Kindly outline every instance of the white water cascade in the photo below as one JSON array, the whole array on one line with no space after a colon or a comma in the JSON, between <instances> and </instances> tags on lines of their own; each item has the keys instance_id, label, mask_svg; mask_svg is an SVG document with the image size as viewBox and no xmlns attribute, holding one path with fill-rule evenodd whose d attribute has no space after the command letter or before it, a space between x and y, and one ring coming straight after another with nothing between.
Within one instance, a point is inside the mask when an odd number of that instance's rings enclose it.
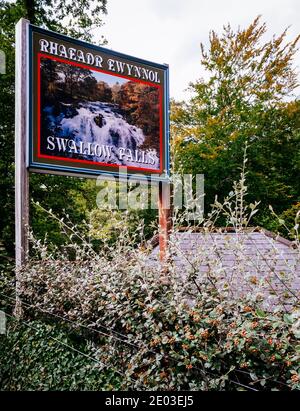
<instances>
[{"instance_id":1,"label":"white water cascade","mask_svg":"<svg viewBox=\"0 0 300 411\"><path fill-rule=\"evenodd\" d=\"M65 116L62 112L59 116L54 116L51 107L46 107L44 111L47 116L48 129L56 136L71 139L78 145L81 141L85 144L91 143L103 146L112 146L113 148L110 160L109 162L126 166L140 166L134 161L129 161L125 159L120 159L118 152L119 148L129 149L133 152L141 147L145 140L142 129L128 123L119 110L118 106L110 103L96 102L82 102L75 112L71 106L69 111L73 110L73 117ZM152 158L154 158L154 164L142 164L141 166L145 168L155 169L159 168L159 159L157 155L156 150L152 150ZM93 157L89 156L88 160L99 161L99 157Z\"/></svg>"}]
</instances>

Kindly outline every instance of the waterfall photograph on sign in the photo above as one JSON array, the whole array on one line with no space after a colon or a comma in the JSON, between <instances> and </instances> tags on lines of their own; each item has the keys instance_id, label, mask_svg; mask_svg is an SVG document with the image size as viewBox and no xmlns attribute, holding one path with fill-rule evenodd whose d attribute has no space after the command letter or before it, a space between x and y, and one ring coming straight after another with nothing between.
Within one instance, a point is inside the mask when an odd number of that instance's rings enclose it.
<instances>
[{"instance_id":1,"label":"waterfall photograph on sign","mask_svg":"<svg viewBox=\"0 0 300 411\"><path fill-rule=\"evenodd\" d=\"M160 87L143 81L126 78L122 76L109 74L99 70L87 68L83 65L48 56L40 55L39 61L41 96L38 110L40 115L39 139L40 157L49 158L57 158L73 162L87 162L122 166L155 171L160 170L160 162L159 158L161 135L160 100Z\"/></svg>"}]
</instances>

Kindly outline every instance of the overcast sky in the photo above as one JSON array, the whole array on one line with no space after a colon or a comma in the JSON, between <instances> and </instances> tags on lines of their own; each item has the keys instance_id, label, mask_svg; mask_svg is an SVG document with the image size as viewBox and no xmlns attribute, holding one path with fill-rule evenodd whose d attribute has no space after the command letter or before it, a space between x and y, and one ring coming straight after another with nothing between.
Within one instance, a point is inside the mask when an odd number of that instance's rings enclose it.
<instances>
[{"instance_id":1,"label":"overcast sky","mask_svg":"<svg viewBox=\"0 0 300 411\"><path fill-rule=\"evenodd\" d=\"M114 50L159 63L168 63L170 67L170 95L178 100L187 98L190 94L184 91L189 83L205 75L200 65L200 42L208 44L209 31L213 29L220 33L224 24L229 22L234 29L247 27L257 15L261 14L268 27L266 40L270 39L273 34L279 34L289 26L288 39L294 38L300 31L300 0L193 0L108 0L108 14L105 18L105 25L102 30L109 43L107 47ZM300 72L300 53L298 51L295 63Z\"/></svg>"}]
</instances>

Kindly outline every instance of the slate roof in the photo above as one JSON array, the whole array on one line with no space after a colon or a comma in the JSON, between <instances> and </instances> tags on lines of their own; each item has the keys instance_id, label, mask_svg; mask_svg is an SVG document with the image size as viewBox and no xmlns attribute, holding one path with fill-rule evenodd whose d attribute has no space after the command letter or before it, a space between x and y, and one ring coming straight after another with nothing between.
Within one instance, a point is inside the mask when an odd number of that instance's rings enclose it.
<instances>
[{"instance_id":1,"label":"slate roof","mask_svg":"<svg viewBox=\"0 0 300 411\"><path fill-rule=\"evenodd\" d=\"M300 251L295 248L293 243L268 231L261 228L255 229L248 229L241 232L230 232L222 230L208 233L201 231L178 231L170 236L170 248L171 258L174 263L174 268L184 279L196 267L198 279L213 274L217 279L218 287L228 291L234 298L248 293L255 294L258 300L262 301L265 308L269 308L280 302L288 309L292 301L300 297ZM152 261L157 260L158 254L158 237L151 243L154 247L150 257Z\"/></svg>"}]
</instances>

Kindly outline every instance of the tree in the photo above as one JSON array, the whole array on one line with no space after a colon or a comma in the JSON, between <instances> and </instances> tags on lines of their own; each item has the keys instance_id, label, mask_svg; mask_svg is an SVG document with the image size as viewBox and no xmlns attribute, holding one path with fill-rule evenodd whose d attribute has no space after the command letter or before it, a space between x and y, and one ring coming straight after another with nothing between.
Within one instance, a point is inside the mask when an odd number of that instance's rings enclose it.
<instances>
[{"instance_id":1,"label":"tree","mask_svg":"<svg viewBox=\"0 0 300 411\"><path fill-rule=\"evenodd\" d=\"M92 31L103 26L102 16L108 12L106 11L107 0L97 0L93 2L88 2L85 0L78 0L75 2L71 0L17 0L14 7L23 9L22 17L28 18L32 24L47 28L73 37L83 39L87 41L91 41L93 37ZM106 41L102 35L100 43L105 45ZM1 3L7 4L11 2L6 1Z\"/></svg>"},{"instance_id":2,"label":"tree","mask_svg":"<svg viewBox=\"0 0 300 411\"><path fill-rule=\"evenodd\" d=\"M112 89L112 98L114 103L118 102L117 101L119 92L121 87L119 82L118 81L112 86L111 91Z\"/></svg>"},{"instance_id":3,"label":"tree","mask_svg":"<svg viewBox=\"0 0 300 411\"><path fill-rule=\"evenodd\" d=\"M49 59L41 59L41 74L42 72L41 81L42 87L41 85L43 99L45 99L48 101L53 101L55 98L56 91L58 87L58 83L60 80L56 68L58 63L53 60Z\"/></svg>"},{"instance_id":4,"label":"tree","mask_svg":"<svg viewBox=\"0 0 300 411\"><path fill-rule=\"evenodd\" d=\"M96 84L95 99L104 102L111 102L112 100L112 91L110 87L107 83L103 81L100 81Z\"/></svg>"},{"instance_id":5,"label":"tree","mask_svg":"<svg viewBox=\"0 0 300 411\"><path fill-rule=\"evenodd\" d=\"M144 84L130 81L121 86L116 100L119 106L124 112L128 122L137 126L142 129L145 136L145 141L143 145L143 149L147 149L153 146L159 152L159 96L158 89Z\"/></svg>"},{"instance_id":6,"label":"tree","mask_svg":"<svg viewBox=\"0 0 300 411\"><path fill-rule=\"evenodd\" d=\"M14 249L13 245L14 241L14 47L15 25L21 17L26 17L33 23L42 27L88 41L92 40L92 30L102 26L102 17L106 12L106 0L98 0L94 2L63 0L59 1L55 0L19 0L15 1L0 1L0 46L6 56L6 74L0 74L0 171L1 175L0 190L0 209L6 211L2 213L0 221L0 242L2 241L8 251L12 254ZM63 195L68 197L68 201L63 201L71 216L74 214L74 220L78 222L83 216L83 212L78 213L78 207L73 207L73 200L70 191L76 188L80 188L82 181L77 179L49 176L31 175L30 182L31 196L36 200L42 202L46 197L49 207L57 210L60 204L57 197ZM41 234L46 230L48 222L47 217L39 224L39 215L32 209L32 222L35 227L39 236L39 227L43 227ZM103 37L100 44L104 43Z\"/></svg>"},{"instance_id":7,"label":"tree","mask_svg":"<svg viewBox=\"0 0 300 411\"><path fill-rule=\"evenodd\" d=\"M212 31L209 37L209 48L208 52L201 44L201 63L210 75L207 81L202 79L190 85L193 96L188 103L172 103L172 114L173 148L175 152L175 167L187 173L205 173L206 205L211 204L215 195L224 196L230 191L233 181L238 180L245 142L249 143L248 156L248 170L249 200L260 199L265 207L270 203L279 211L289 208L290 204L299 198L300 191L297 175L299 175L299 162L296 158L299 152L300 104L292 98L292 93L298 85L296 72L293 66L293 58L297 49L299 36L291 42L286 41L286 31L263 44L262 39L266 31L266 26L258 16L248 28L234 31L228 23L221 36Z\"/></svg>"}]
</instances>

